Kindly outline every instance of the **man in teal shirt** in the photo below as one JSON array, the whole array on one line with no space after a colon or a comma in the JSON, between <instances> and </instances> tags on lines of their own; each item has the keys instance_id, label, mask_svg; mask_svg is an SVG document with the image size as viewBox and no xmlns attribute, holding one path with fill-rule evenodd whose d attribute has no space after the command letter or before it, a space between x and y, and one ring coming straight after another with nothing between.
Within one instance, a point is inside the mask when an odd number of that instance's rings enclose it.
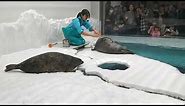
<instances>
[{"instance_id":1,"label":"man in teal shirt","mask_svg":"<svg viewBox=\"0 0 185 106\"><path fill-rule=\"evenodd\" d=\"M77 17L74 19L72 21L67 27L63 28L62 29L62 30L64 34L65 39L67 39L68 40L70 45L78 46L79 45L85 44L85 40L84 39L81 35L81 34L87 36L99 37L100 35L100 33L95 30L89 22L90 21L86 19L90 18L90 13L87 9L83 9L80 13L78 13ZM94 34L89 33L84 31L81 26L83 26L90 31L94 31Z\"/></svg>"}]
</instances>

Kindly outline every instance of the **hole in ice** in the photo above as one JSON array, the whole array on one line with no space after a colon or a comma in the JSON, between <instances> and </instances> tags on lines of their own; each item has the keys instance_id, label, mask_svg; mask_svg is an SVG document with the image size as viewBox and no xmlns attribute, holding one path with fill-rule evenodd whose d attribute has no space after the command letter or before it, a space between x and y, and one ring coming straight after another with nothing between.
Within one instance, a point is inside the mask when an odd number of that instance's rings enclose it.
<instances>
[{"instance_id":1,"label":"hole in ice","mask_svg":"<svg viewBox=\"0 0 185 106\"><path fill-rule=\"evenodd\" d=\"M125 70L129 67L127 65L118 63L104 63L97 66L103 69L116 70Z\"/></svg>"}]
</instances>

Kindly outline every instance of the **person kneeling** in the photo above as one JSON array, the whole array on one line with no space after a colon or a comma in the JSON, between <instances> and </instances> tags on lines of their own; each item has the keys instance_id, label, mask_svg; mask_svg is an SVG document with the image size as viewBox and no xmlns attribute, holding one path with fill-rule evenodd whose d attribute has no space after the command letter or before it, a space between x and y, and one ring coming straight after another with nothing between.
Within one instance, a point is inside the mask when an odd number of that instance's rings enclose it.
<instances>
[{"instance_id":1,"label":"person kneeling","mask_svg":"<svg viewBox=\"0 0 185 106\"><path fill-rule=\"evenodd\" d=\"M86 36L99 37L101 36L101 34L93 28L93 27L90 23L88 19L89 17L90 19L90 12L86 9L84 9L80 12L79 12L76 18L72 20L72 21L67 27L63 28L62 29L62 30L64 34L65 39L67 39L70 45L78 46L81 45L85 44L86 42L82 36L81 35L81 34ZM83 30L82 27L83 26L90 31L94 31L94 33L90 33Z\"/></svg>"}]
</instances>

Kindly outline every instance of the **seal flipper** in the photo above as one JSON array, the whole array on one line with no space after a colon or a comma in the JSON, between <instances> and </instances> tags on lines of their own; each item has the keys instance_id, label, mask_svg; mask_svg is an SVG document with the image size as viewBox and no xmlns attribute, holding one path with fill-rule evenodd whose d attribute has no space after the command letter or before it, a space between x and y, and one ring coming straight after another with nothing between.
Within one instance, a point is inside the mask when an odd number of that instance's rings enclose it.
<instances>
[{"instance_id":1,"label":"seal flipper","mask_svg":"<svg viewBox=\"0 0 185 106\"><path fill-rule=\"evenodd\" d=\"M95 51L95 48L91 48L92 51Z\"/></svg>"},{"instance_id":2,"label":"seal flipper","mask_svg":"<svg viewBox=\"0 0 185 106\"><path fill-rule=\"evenodd\" d=\"M7 72L14 69L19 69L20 68L19 65L15 64L9 64L11 65L7 65L5 70L3 71Z\"/></svg>"}]
</instances>

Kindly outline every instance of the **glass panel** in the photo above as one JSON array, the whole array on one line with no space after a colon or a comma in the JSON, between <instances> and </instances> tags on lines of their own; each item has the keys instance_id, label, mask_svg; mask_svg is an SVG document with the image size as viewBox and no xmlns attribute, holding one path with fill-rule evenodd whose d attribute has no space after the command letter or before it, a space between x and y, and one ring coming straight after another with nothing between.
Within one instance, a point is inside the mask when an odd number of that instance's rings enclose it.
<instances>
[{"instance_id":1,"label":"glass panel","mask_svg":"<svg viewBox=\"0 0 185 106\"><path fill-rule=\"evenodd\" d=\"M100 10L102 15L103 15L101 19L102 21L102 33L105 35L112 35L131 36L138 36L159 37L185 37L185 27L184 22L185 24L185 9L184 4L185 6L185 1L102 1L101 5L103 10Z\"/></svg>"}]
</instances>

